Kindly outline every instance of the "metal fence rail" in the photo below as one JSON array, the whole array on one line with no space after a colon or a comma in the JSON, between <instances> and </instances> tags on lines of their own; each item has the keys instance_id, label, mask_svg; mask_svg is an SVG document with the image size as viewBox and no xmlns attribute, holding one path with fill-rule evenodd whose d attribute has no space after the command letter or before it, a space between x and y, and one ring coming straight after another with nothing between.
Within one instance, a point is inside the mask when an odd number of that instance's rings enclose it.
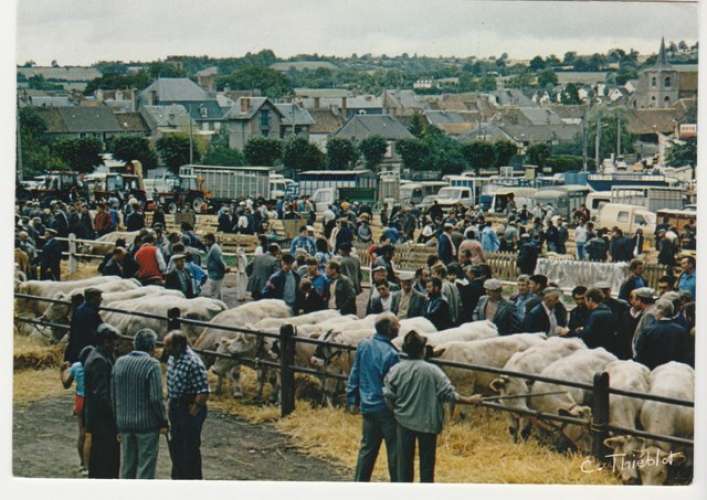
<instances>
[{"instance_id":1,"label":"metal fence rail","mask_svg":"<svg viewBox=\"0 0 707 500\"><path fill-rule=\"evenodd\" d=\"M609 425L609 395L613 394L693 408L695 402L650 394L623 390L610 387L608 373L596 373L592 384L559 379L475 364L430 359L429 361L441 367L484 372L577 388L593 392L592 420L587 420L506 406L496 403L484 402L480 405L495 409L563 423L587 426L592 434L592 454L599 459L605 459L607 451L603 443L609 431L692 447L694 440L679 437L655 434L644 431ZM169 329L178 329L181 324L186 324L279 340L280 360L275 361L258 357L246 357L192 348L196 353L231 360L238 363L249 363L279 370L281 379L280 390L281 416L288 416L295 408L295 373L304 373L323 378L346 380L347 375L295 365L295 351L297 342L331 347L345 351L356 351L355 346L311 338L298 337L294 326L290 324L281 325L279 334L252 330L181 317L179 308L171 308L165 316L101 306L100 310L166 321ZM41 319L14 317L16 321L68 330L70 326ZM71 305L68 301L16 293L15 298ZM124 340L133 340L131 336L121 335Z\"/></svg>"}]
</instances>

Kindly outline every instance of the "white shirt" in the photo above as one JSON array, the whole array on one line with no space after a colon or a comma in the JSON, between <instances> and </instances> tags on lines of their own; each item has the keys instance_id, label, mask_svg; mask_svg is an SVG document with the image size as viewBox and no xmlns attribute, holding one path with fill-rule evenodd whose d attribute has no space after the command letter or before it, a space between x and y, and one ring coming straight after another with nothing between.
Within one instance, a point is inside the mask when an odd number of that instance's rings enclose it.
<instances>
[{"instance_id":1,"label":"white shirt","mask_svg":"<svg viewBox=\"0 0 707 500\"><path fill-rule=\"evenodd\" d=\"M574 235L575 242L586 242L588 233L586 227L582 225L578 225L575 230Z\"/></svg>"},{"instance_id":2,"label":"white shirt","mask_svg":"<svg viewBox=\"0 0 707 500\"><path fill-rule=\"evenodd\" d=\"M385 299L381 297L381 303L383 312L390 312L391 308L392 298L392 294L389 294L387 298L385 298Z\"/></svg>"},{"instance_id":3,"label":"white shirt","mask_svg":"<svg viewBox=\"0 0 707 500\"><path fill-rule=\"evenodd\" d=\"M558 334L556 332L558 324L557 325L557 320L553 311L548 308L544 301L541 303L549 319L550 326L548 336L554 336Z\"/></svg>"}]
</instances>

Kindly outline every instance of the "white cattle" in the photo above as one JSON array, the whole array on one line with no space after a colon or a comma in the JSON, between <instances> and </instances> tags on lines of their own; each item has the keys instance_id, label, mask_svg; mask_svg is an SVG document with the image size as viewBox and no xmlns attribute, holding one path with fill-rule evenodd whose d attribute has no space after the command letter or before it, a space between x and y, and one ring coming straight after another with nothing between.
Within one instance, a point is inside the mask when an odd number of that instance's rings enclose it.
<instances>
[{"instance_id":1,"label":"white cattle","mask_svg":"<svg viewBox=\"0 0 707 500\"><path fill-rule=\"evenodd\" d=\"M95 288L102 291L102 305L107 305L116 296L121 297L125 299L139 297L151 292L145 293L139 282L134 279L122 279L115 281L76 288L68 292L59 292L51 298L62 301L62 303L51 303L42 315L42 319L60 323L68 323L71 307L71 303L77 295L83 295L87 288Z\"/></svg>"},{"instance_id":2,"label":"white cattle","mask_svg":"<svg viewBox=\"0 0 707 500\"><path fill-rule=\"evenodd\" d=\"M421 335L427 338L427 345L434 347L446 342L459 341L470 341L486 339L498 336L497 326L488 320L468 322L456 327L439 331L425 332L418 331ZM397 348L402 347L403 336L400 336L392 341Z\"/></svg>"},{"instance_id":3,"label":"white cattle","mask_svg":"<svg viewBox=\"0 0 707 500\"><path fill-rule=\"evenodd\" d=\"M543 343L513 354L502 369L506 370L538 375L552 363L571 354L579 349L587 349L586 345L580 339L561 339L562 341L552 340L560 337L553 337ZM501 375L490 382L489 386L491 390L502 396L516 396L528 394L533 384L533 380L520 377ZM521 438L527 438L528 424L527 417L514 413L508 412L507 417L509 424L509 431L515 443ZM512 398L502 402L506 406L522 409L528 409L528 398Z\"/></svg>"},{"instance_id":4,"label":"white cattle","mask_svg":"<svg viewBox=\"0 0 707 500\"><path fill-rule=\"evenodd\" d=\"M61 292L68 293L75 289L115 281L120 281L122 278L115 276L99 276L81 280L63 281L33 280L19 283L16 292L18 293L37 296L45 298L51 298ZM49 302L41 301L31 299L17 298L15 301L15 314L23 316L36 317L42 314L48 308Z\"/></svg>"},{"instance_id":5,"label":"white cattle","mask_svg":"<svg viewBox=\"0 0 707 500\"><path fill-rule=\"evenodd\" d=\"M126 242L126 246L130 246L134 241L139 232L139 231L128 232L126 231L115 231L99 237L94 241L104 243L102 244L92 244L91 247L90 253L101 255L111 252L115 247L114 243L119 239L123 238Z\"/></svg>"},{"instance_id":6,"label":"white cattle","mask_svg":"<svg viewBox=\"0 0 707 500\"><path fill-rule=\"evenodd\" d=\"M336 310L332 309L327 309L325 310L317 311L310 313L292 317L282 318L267 318L260 320L251 328L256 331L262 331L276 327L278 328L285 324L290 324L297 327L303 325L315 324L330 320L334 320L341 317L340 313Z\"/></svg>"},{"instance_id":7,"label":"white cattle","mask_svg":"<svg viewBox=\"0 0 707 500\"><path fill-rule=\"evenodd\" d=\"M532 385L531 394L537 394L551 392L562 392L557 394L529 397L529 403L530 409L542 412L584 419L591 419L591 408L585 404L591 396L591 392L578 388L541 381L537 381ZM617 357L602 348L594 349L579 349L568 356L559 359L548 366L540 372L540 376L562 380L592 384L594 375L604 370L609 363L617 361ZM591 448L591 437L585 426L555 422L546 424L535 421L536 425L546 430L552 429L552 438L558 438L553 431L560 430L561 434L581 452L588 453Z\"/></svg>"},{"instance_id":8,"label":"white cattle","mask_svg":"<svg viewBox=\"0 0 707 500\"><path fill-rule=\"evenodd\" d=\"M212 319L211 323L215 325L223 325L246 329L250 329L253 325L266 318L288 318L292 315L290 309L284 301L275 299L264 299L247 303L227 310ZM238 333L215 328L206 328L193 345L197 348L203 350L216 350L221 339L227 339L234 338Z\"/></svg>"},{"instance_id":9,"label":"white cattle","mask_svg":"<svg viewBox=\"0 0 707 500\"><path fill-rule=\"evenodd\" d=\"M688 438L694 438L694 408L646 400L641 410L640 418L643 429L650 433ZM657 485L665 484L668 477L668 466L692 461L690 450L677 448L673 452L670 448L676 445L640 437L642 444L640 458L644 460L644 466L639 469L642 484ZM670 362L654 368L650 375L650 394L678 399L694 401L694 371L689 365L676 362Z\"/></svg>"},{"instance_id":10,"label":"white cattle","mask_svg":"<svg viewBox=\"0 0 707 500\"><path fill-rule=\"evenodd\" d=\"M620 360L608 364L605 369L609 376L610 387L635 392L648 393L650 388L650 371L645 365L629 360ZM613 471L618 473L624 483L639 483L639 475L636 467L622 467L623 464L629 462L640 449L640 442L635 438L623 435L618 435L606 439L603 444L612 449ZM645 400L610 393L609 399L610 425L635 430Z\"/></svg>"},{"instance_id":11,"label":"white cattle","mask_svg":"<svg viewBox=\"0 0 707 500\"><path fill-rule=\"evenodd\" d=\"M164 338L168 331L166 318L169 310L173 308L180 308L180 317L193 320L208 322L220 313L226 310L227 306L219 300L201 297L192 299L181 298L170 295L155 295L110 303L111 308L146 314L157 315L161 319L149 318L116 312L104 311L100 314L104 321L118 329L122 334L133 336L142 328L149 328L155 331L159 338ZM192 341L197 337L204 327L183 323L180 328Z\"/></svg>"},{"instance_id":12,"label":"white cattle","mask_svg":"<svg viewBox=\"0 0 707 500\"><path fill-rule=\"evenodd\" d=\"M224 377L228 378L234 398L243 396L240 380L240 367L242 363L238 361L237 357L251 358L255 357L264 358L274 361L279 358L280 349L279 342L271 337L265 337L244 333L240 333L231 338L220 339L216 352L228 355L233 358L217 357L210 369L218 376L217 392L221 393ZM253 330L273 334L278 334L282 324L294 324L297 337L316 338L321 334L322 330L317 321L333 317L339 313L334 310L315 312L290 318L270 318L262 320L254 325ZM258 384L257 394L258 398L262 397L265 382L269 380L272 386L271 396L273 400L277 399L279 383L279 371L267 376L270 371L267 366L260 365L256 368ZM305 367L317 346L301 342L295 342L295 363Z\"/></svg>"},{"instance_id":13,"label":"white cattle","mask_svg":"<svg viewBox=\"0 0 707 500\"><path fill-rule=\"evenodd\" d=\"M489 367L502 368L510 358L514 354L545 342L545 336L541 334L513 334L498 337L472 341L453 341L440 344L435 347L432 356L441 361L480 365ZM442 366L459 393L471 394L475 392L489 393L488 386L495 375L489 372Z\"/></svg>"}]
</instances>

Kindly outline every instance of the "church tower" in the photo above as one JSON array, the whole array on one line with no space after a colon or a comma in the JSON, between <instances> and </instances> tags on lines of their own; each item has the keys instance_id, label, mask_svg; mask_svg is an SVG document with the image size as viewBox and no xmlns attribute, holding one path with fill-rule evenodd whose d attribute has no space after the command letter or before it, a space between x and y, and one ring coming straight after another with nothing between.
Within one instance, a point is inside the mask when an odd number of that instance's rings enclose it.
<instances>
[{"instance_id":1,"label":"church tower","mask_svg":"<svg viewBox=\"0 0 707 500\"><path fill-rule=\"evenodd\" d=\"M666 55L664 38L662 38L660 49L656 63L653 67L644 69L640 78L644 80L642 86L645 90L641 107L656 108L668 108L673 107L678 98L679 92L678 77L678 73L669 63Z\"/></svg>"}]
</instances>

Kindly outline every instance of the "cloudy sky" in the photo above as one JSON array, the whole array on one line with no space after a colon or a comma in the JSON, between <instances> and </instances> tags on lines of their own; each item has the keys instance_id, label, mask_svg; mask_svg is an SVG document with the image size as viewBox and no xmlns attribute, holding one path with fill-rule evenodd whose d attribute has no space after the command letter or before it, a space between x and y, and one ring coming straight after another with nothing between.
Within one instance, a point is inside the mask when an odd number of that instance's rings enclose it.
<instances>
[{"instance_id":1,"label":"cloudy sky","mask_svg":"<svg viewBox=\"0 0 707 500\"><path fill-rule=\"evenodd\" d=\"M90 64L99 60L152 60L171 55L239 56L246 52L270 48L279 56L312 53L343 55L371 53L476 56L499 55L504 52L517 59L554 53L560 57L569 49L582 53L604 52L613 47L634 48L643 53L655 53L661 36L669 40L695 42L698 36L698 5L689 3L621 2L479 1L467 0L260 0L18 0L17 57L19 64L30 59L44 65L55 59L61 64Z\"/></svg>"}]
</instances>

